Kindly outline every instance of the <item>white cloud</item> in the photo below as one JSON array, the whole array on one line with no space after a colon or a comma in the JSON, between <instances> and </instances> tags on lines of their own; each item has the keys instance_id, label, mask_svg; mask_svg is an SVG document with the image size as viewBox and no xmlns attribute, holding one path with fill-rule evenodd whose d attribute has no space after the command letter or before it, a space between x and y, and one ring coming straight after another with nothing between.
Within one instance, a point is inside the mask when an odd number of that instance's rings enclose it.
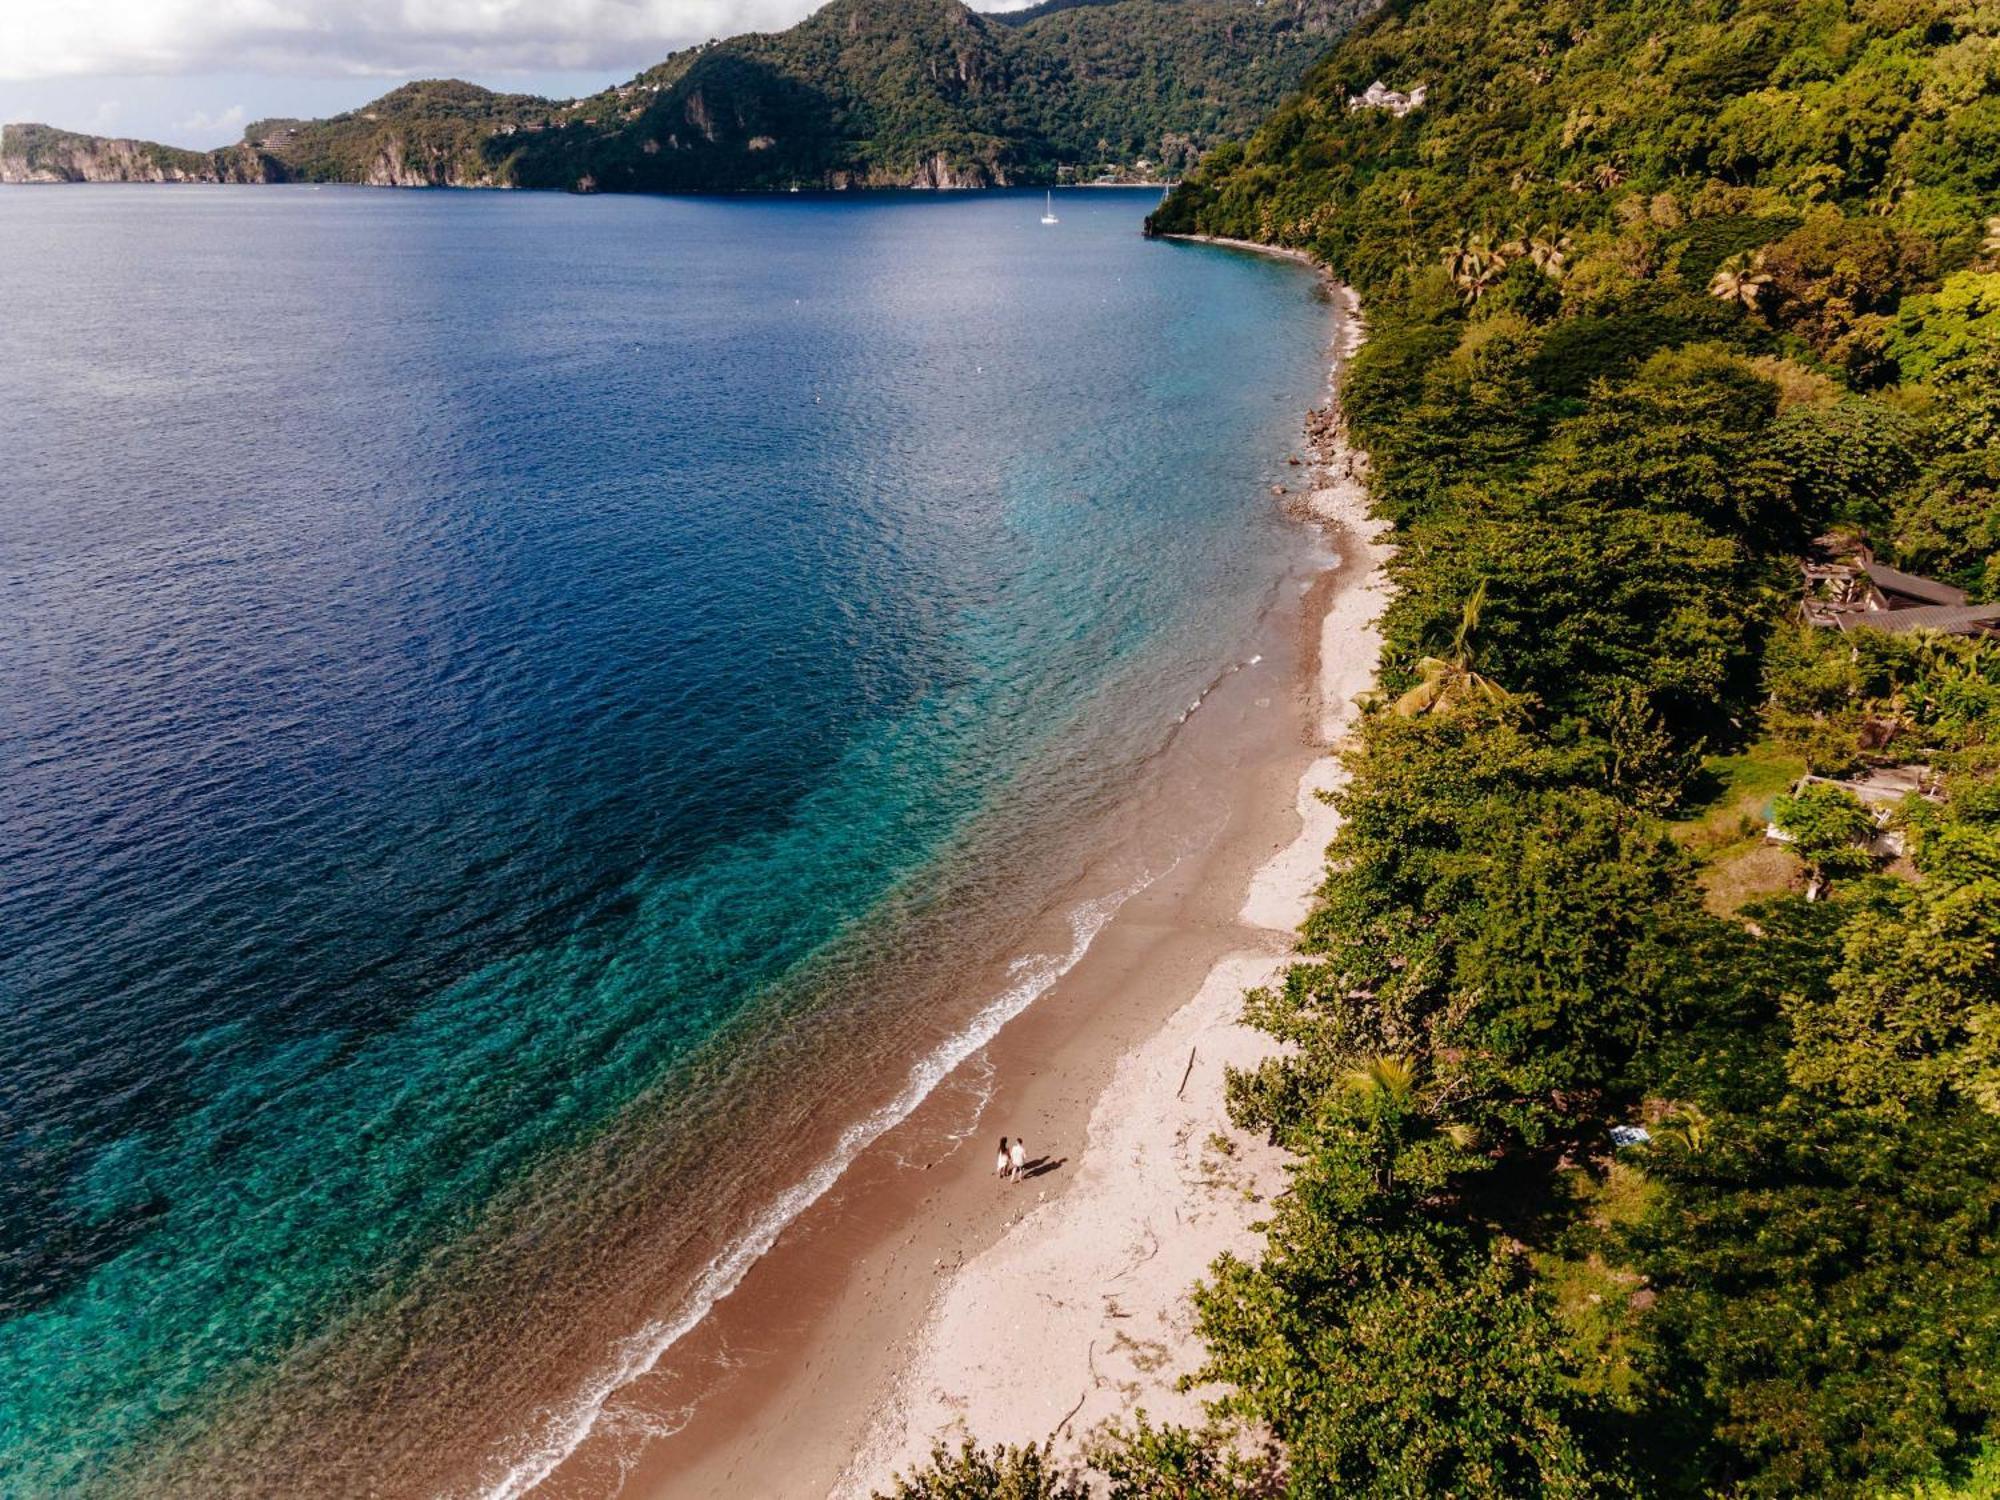
<instances>
[{"instance_id":1,"label":"white cloud","mask_svg":"<svg viewBox=\"0 0 2000 1500\"><path fill-rule=\"evenodd\" d=\"M471 73L637 69L692 41L788 26L812 9L814 0L0 0L0 78L28 80L83 76L243 72L400 77Z\"/></svg>"},{"instance_id":2,"label":"white cloud","mask_svg":"<svg viewBox=\"0 0 2000 1500\"><path fill-rule=\"evenodd\" d=\"M244 104L236 104L214 114L199 109L186 118L176 122L176 130L210 136L219 135L232 137L240 132L248 117Z\"/></svg>"}]
</instances>

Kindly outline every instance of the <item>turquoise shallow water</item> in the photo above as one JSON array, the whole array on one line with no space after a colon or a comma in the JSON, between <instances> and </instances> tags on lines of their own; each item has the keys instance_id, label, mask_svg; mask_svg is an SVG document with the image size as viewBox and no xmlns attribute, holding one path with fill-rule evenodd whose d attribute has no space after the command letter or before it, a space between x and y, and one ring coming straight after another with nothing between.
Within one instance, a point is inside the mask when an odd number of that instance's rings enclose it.
<instances>
[{"instance_id":1,"label":"turquoise shallow water","mask_svg":"<svg viewBox=\"0 0 2000 1500\"><path fill-rule=\"evenodd\" d=\"M1050 231L1029 194L717 201L273 190L75 189L0 193L0 261L20 269L0 331L0 1459L0 1492L263 1491L300 1468L306 1432L334 1433L309 1467L329 1493L416 1471L430 1400L496 1432L548 1417L548 1379L492 1380L494 1350L557 1350L581 1368L605 1335L574 1316L613 1287L650 1306L621 1265L729 1238L768 1213L768 1178L727 1169L746 1122L825 1144L832 1017L865 1036L889 965L919 974L976 915L1003 932L1036 834L1100 813L1242 642L1296 542L1264 491L1322 377L1324 329L1297 268L1139 238L1151 194L1073 193ZM853 1050L872 1067L920 1034L907 1024Z\"/></svg>"}]
</instances>

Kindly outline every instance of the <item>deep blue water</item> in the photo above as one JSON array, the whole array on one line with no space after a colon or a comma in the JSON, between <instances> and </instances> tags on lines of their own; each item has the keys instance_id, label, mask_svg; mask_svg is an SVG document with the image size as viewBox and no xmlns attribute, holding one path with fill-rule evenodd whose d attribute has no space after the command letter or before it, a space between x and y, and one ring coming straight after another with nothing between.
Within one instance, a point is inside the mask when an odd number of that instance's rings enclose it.
<instances>
[{"instance_id":1,"label":"deep blue water","mask_svg":"<svg viewBox=\"0 0 2000 1500\"><path fill-rule=\"evenodd\" d=\"M949 860L976 869L995 799L1068 810L1100 803L1246 636L1292 539L1263 490L1323 375L1324 330L1296 268L1139 237L1151 194L1073 193L1044 230L1037 195L717 201L286 190L73 188L0 192L0 882L0 1493L127 1487L301 1349L401 1288L538 1168L649 1109L669 1132L698 1128L693 1064L733 1020L732 1047L756 1049L761 1016L830 1003L840 947L894 946L897 915Z\"/></svg>"}]
</instances>

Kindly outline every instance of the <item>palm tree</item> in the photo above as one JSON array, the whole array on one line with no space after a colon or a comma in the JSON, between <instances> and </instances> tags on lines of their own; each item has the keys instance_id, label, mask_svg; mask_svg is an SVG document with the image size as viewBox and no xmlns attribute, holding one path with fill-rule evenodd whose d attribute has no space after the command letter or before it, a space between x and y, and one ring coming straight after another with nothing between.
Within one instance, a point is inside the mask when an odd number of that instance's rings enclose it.
<instances>
[{"instance_id":1,"label":"palm tree","mask_svg":"<svg viewBox=\"0 0 2000 1500\"><path fill-rule=\"evenodd\" d=\"M1699 1154L1706 1143L1710 1121L1697 1106L1687 1104L1651 1132L1654 1142L1673 1146L1687 1154Z\"/></svg>"},{"instance_id":2,"label":"palm tree","mask_svg":"<svg viewBox=\"0 0 2000 1500\"><path fill-rule=\"evenodd\" d=\"M1747 254L1738 254L1723 262L1712 278L1709 287L1709 294L1721 300L1734 302L1753 312L1759 310L1763 296L1772 279L1760 269L1760 263Z\"/></svg>"},{"instance_id":3,"label":"palm tree","mask_svg":"<svg viewBox=\"0 0 2000 1500\"><path fill-rule=\"evenodd\" d=\"M1476 295L1473 288L1485 271L1486 255L1483 238L1462 232L1457 239L1443 252L1442 259L1448 274L1452 280L1471 301Z\"/></svg>"},{"instance_id":4,"label":"palm tree","mask_svg":"<svg viewBox=\"0 0 2000 1500\"><path fill-rule=\"evenodd\" d=\"M1411 718L1452 706L1469 698L1482 698L1491 702L1507 702L1512 695L1474 670L1475 649L1474 640L1486 597L1487 581L1482 579L1462 608L1461 615L1445 657L1426 656L1416 663L1420 681L1394 702L1393 711L1401 717Z\"/></svg>"},{"instance_id":5,"label":"palm tree","mask_svg":"<svg viewBox=\"0 0 2000 1500\"><path fill-rule=\"evenodd\" d=\"M1376 1055L1348 1071L1342 1078L1343 1088L1359 1105L1374 1146L1373 1176L1377 1190L1385 1193L1393 1189L1401 1156L1427 1131L1427 1123L1416 1106L1416 1070L1407 1058L1395 1055Z\"/></svg>"},{"instance_id":6,"label":"palm tree","mask_svg":"<svg viewBox=\"0 0 2000 1500\"><path fill-rule=\"evenodd\" d=\"M1440 1121L1434 1110L1417 1097L1417 1068L1404 1056L1390 1054L1372 1056L1342 1075L1343 1090L1359 1105L1377 1149L1374 1176L1378 1190L1386 1192L1394 1187L1401 1158L1413 1147L1430 1138L1440 1135L1460 1151L1474 1150L1478 1141L1476 1129L1465 1123Z\"/></svg>"},{"instance_id":7,"label":"palm tree","mask_svg":"<svg viewBox=\"0 0 2000 1500\"><path fill-rule=\"evenodd\" d=\"M1396 1055L1375 1056L1343 1075L1342 1084L1349 1092L1376 1104L1389 1104L1401 1108L1407 1107L1415 1090L1415 1070L1407 1059Z\"/></svg>"},{"instance_id":8,"label":"palm tree","mask_svg":"<svg viewBox=\"0 0 2000 1500\"><path fill-rule=\"evenodd\" d=\"M1551 226L1546 226L1526 241L1526 257L1535 268L1553 280L1561 280L1566 272L1567 258L1572 243L1570 237Z\"/></svg>"},{"instance_id":9,"label":"palm tree","mask_svg":"<svg viewBox=\"0 0 2000 1500\"><path fill-rule=\"evenodd\" d=\"M1486 234L1461 232L1458 238L1443 254L1443 260L1449 275L1468 302L1476 302L1502 275L1508 262L1507 246L1494 247Z\"/></svg>"},{"instance_id":10,"label":"palm tree","mask_svg":"<svg viewBox=\"0 0 2000 1500\"><path fill-rule=\"evenodd\" d=\"M1591 181L1601 191L1608 191L1622 184L1626 179L1626 172L1614 161L1608 161L1598 165L1591 174Z\"/></svg>"}]
</instances>

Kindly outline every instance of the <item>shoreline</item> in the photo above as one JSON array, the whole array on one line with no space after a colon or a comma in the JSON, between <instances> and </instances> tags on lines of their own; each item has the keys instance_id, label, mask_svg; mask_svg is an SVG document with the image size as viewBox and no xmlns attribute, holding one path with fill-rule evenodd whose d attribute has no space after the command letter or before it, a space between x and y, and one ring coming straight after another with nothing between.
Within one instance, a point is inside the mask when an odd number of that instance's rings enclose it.
<instances>
[{"instance_id":1,"label":"shoreline","mask_svg":"<svg viewBox=\"0 0 2000 1500\"><path fill-rule=\"evenodd\" d=\"M1318 754L1298 779L1296 837L1253 872L1237 915L1239 945L1216 961L1196 991L1150 1038L1120 1059L1114 1078L1094 1106L1082 1168L1067 1191L1014 1223L996 1245L958 1270L941 1289L891 1401L832 1494L862 1500L925 1460L933 1440L1053 1444L1058 1463L1080 1463L1092 1441L1142 1408L1154 1422L1200 1424L1205 1390L1176 1388L1202 1361L1190 1291L1219 1254L1255 1256L1263 1240L1254 1226L1289 1182L1285 1153L1229 1122L1223 1089L1228 1068L1252 1068L1280 1045L1240 1022L1242 996L1281 980L1340 819L1319 794L1343 782L1337 751L1375 674L1388 547L1377 539L1357 469L1331 404L1324 419L1309 418L1315 484L1296 512L1331 532L1342 561L1315 581L1305 608L1318 627L1302 662ZM1341 310L1329 388L1364 336L1358 304L1349 290L1328 282Z\"/></svg>"},{"instance_id":2,"label":"shoreline","mask_svg":"<svg viewBox=\"0 0 2000 1500\"><path fill-rule=\"evenodd\" d=\"M1227 237L1190 233L1163 233L1153 237L1163 240L1216 246L1271 258L1283 259L1309 267L1320 274L1323 285L1338 298L1344 298L1343 315L1355 320L1354 326L1361 327L1358 300L1349 288L1333 280L1310 254L1298 249ZM1349 349L1335 353L1335 380L1340 362L1354 351ZM1339 454L1331 455L1331 460L1346 457L1344 442ZM1329 524L1346 524L1344 519L1329 518ZM1337 400L1337 392L1330 392L1330 400ZM1365 515L1360 519L1366 523Z\"/></svg>"},{"instance_id":3,"label":"shoreline","mask_svg":"<svg viewBox=\"0 0 2000 1500\"><path fill-rule=\"evenodd\" d=\"M1315 794L1339 774L1328 731L1373 675L1382 550L1369 541L1364 500L1331 423L1309 418L1311 493L1287 506L1330 532L1341 555L1273 611L1269 651L1227 671L1195 717L1181 768L1134 817L1173 820L1189 795L1221 801L1226 811L1211 839L1117 894L1119 907L1030 1005L1015 1012L905 1116L859 1148L664 1359L603 1401L595 1428L548 1474L537 1495L864 1495L921 1456L955 1412L955 1385L997 1376L1001 1395L981 1398L971 1427L983 1442L1040 1439L1055 1425L1030 1397L1077 1401L1070 1362L1103 1400L1064 1426L1071 1439L1145 1392L1148 1410L1160 1416L1192 1342L1185 1293L1221 1248L1252 1249L1247 1227L1283 1180L1281 1161L1242 1142L1219 1162L1208 1138L1230 1132L1222 1107L1222 1066L1250 1064L1270 1040L1235 1023L1243 991L1279 977L1316 883L1334 814ZM1061 1244L1120 1251L1120 1210L1187 1197L1199 1232L1180 1226L1148 1258L1145 1294L1114 1305L1121 1324L1147 1317L1148 1337L1119 1347L1124 1370L1090 1330L1103 1309L1072 1281L1103 1268L1036 1266L1033 1254ZM989 1134L1025 1134L1042 1169L1033 1183L1004 1189L991 1180ZM1360 321L1350 293L1336 288L1329 388L1359 340ZM1006 1337L1033 1330L1031 1378L1007 1409ZM1107 893L1070 891L1046 919L1066 923ZM961 1332L967 1296L997 1285L1014 1289L998 1302L972 1298L978 1319ZM1117 1117L1172 1151L1138 1152ZM1065 1340L1062 1377L1048 1370L1051 1336ZM967 1370L983 1351L1001 1360Z\"/></svg>"}]
</instances>

